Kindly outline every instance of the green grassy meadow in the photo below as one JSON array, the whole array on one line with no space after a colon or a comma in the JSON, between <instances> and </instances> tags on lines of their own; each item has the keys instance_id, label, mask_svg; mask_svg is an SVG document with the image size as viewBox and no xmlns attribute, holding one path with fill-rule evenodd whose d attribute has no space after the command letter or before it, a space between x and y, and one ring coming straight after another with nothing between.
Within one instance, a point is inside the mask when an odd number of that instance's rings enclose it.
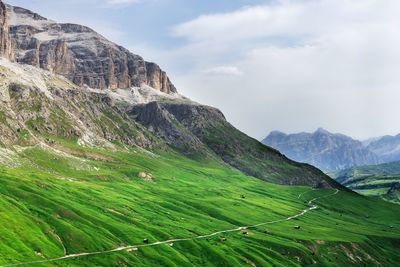
<instances>
[{"instance_id":1,"label":"green grassy meadow","mask_svg":"<svg viewBox=\"0 0 400 267\"><path fill-rule=\"evenodd\" d=\"M275 185L244 175L240 172L217 162L194 161L173 152L150 152L140 149L118 149L114 151L81 147L71 142L57 140L55 150L44 147L19 148L13 167L4 163L0 169L0 267L26 262L26 266L346 266L400 266L400 206L380 200L344 192L316 200L318 208L296 219L249 229L248 236L239 231L203 239L165 244L133 250L78 257L44 263L27 263L85 252L101 252L123 246L143 244L143 239L147 238L150 243L177 238L185 238L208 234L218 231L282 219L298 214L307 207L307 200L332 194L334 190L313 190L307 187L288 187ZM152 180L138 178L139 171L151 174ZM302 228L294 229L295 224Z\"/></svg>"},{"instance_id":2,"label":"green grassy meadow","mask_svg":"<svg viewBox=\"0 0 400 267\"><path fill-rule=\"evenodd\" d=\"M394 203L400 204L400 196L399 192L400 184L400 162L393 162L377 165L369 165L356 167L340 171L332 172L328 172L329 175L346 186L359 193L360 194L373 197L378 197Z\"/></svg>"}]
</instances>

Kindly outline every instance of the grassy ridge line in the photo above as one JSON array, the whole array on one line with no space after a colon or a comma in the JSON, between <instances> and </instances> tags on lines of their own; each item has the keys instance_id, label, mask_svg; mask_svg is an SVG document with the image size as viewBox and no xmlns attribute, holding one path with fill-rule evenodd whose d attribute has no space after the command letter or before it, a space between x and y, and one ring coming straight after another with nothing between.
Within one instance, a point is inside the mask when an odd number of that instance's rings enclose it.
<instances>
[{"instance_id":1,"label":"grassy ridge line","mask_svg":"<svg viewBox=\"0 0 400 267\"><path fill-rule=\"evenodd\" d=\"M336 188L344 191L348 189L338 183L313 166L292 161L278 151L267 146L241 132L228 122L222 113L218 109L191 102L187 103L160 100L132 107L128 112L129 117L141 124L171 145L192 158L217 157L227 164L239 170L248 175L273 183L285 185L301 185L322 188Z\"/></svg>"},{"instance_id":2,"label":"grassy ridge line","mask_svg":"<svg viewBox=\"0 0 400 267\"><path fill-rule=\"evenodd\" d=\"M165 244L169 244L178 242L191 241L200 239L204 239L230 232L236 232L248 229L255 228L269 224L273 224L285 221L289 221L297 218L303 216L310 211L317 209L318 207L317 205L313 205L305 209L300 213L283 219L261 223L253 225L237 227L237 228L219 231L210 234L197 236L198 237L185 238L181 238L171 239L163 241L158 241L153 243L140 245L133 245L120 247L112 250L105 251L89 252L72 254L57 258L45 260L34 261L11 264L0 265L0 267L5 267L20 266L41 263L46 263L64 260L75 258L88 256L105 254L123 251L125 250L136 249L146 247L151 247ZM314 198L307 202L308 205L310 205L315 201L319 199L326 198L338 194L340 190L336 189L334 193L320 197ZM312 190L308 190L300 194L299 197L305 193L306 193Z\"/></svg>"}]
</instances>

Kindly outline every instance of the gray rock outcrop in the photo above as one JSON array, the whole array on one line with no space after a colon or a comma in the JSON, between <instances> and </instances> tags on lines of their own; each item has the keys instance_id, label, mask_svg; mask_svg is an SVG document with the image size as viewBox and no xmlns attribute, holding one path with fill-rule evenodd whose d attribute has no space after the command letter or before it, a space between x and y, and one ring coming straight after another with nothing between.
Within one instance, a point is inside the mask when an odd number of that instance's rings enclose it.
<instances>
[{"instance_id":1,"label":"gray rock outcrop","mask_svg":"<svg viewBox=\"0 0 400 267\"><path fill-rule=\"evenodd\" d=\"M9 59L13 60L14 58L14 46L12 41L9 35L9 29L7 15L7 10L5 5L1 0L0 3L0 55Z\"/></svg>"},{"instance_id":2,"label":"gray rock outcrop","mask_svg":"<svg viewBox=\"0 0 400 267\"><path fill-rule=\"evenodd\" d=\"M146 84L165 93L175 93L176 89L165 72L155 63L146 62L143 58L130 52L126 49L113 43L91 29L84 26L67 23L56 23L28 10L19 7L7 6L7 13L3 8L3 25L1 34L2 40L2 54L10 54L10 40L14 43L15 60L20 63L29 64L64 76L79 86L87 85L92 88L103 89L109 89L137 87ZM10 28L8 39L8 23Z\"/></svg>"}]
</instances>

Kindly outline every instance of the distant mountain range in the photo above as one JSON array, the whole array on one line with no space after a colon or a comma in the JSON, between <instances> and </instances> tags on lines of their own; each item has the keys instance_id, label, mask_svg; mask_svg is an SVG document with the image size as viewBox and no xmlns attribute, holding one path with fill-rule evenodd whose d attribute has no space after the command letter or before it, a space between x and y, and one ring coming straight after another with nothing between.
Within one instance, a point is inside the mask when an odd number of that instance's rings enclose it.
<instances>
[{"instance_id":1,"label":"distant mountain range","mask_svg":"<svg viewBox=\"0 0 400 267\"><path fill-rule=\"evenodd\" d=\"M335 134L321 128L312 133L305 133L287 134L277 131L272 132L261 142L276 149L291 159L301 162L308 163L324 170L341 170L358 166L367 165L374 165L396 161L400 161L400 135L374 138L363 142L342 134Z\"/></svg>"},{"instance_id":2,"label":"distant mountain range","mask_svg":"<svg viewBox=\"0 0 400 267\"><path fill-rule=\"evenodd\" d=\"M389 162L400 161L400 133L399 135L393 136L385 136L378 138L373 139L375 140L364 142L364 144L369 150L375 153L379 157L382 162Z\"/></svg>"}]
</instances>

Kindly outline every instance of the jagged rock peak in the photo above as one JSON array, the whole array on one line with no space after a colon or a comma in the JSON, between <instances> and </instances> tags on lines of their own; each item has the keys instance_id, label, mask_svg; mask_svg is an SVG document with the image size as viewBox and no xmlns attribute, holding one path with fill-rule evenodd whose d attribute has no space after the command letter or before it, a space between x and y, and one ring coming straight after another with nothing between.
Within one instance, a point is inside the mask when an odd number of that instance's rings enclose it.
<instances>
[{"instance_id":1,"label":"jagged rock peak","mask_svg":"<svg viewBox=\"0 0 400 267\"><path fill-rule=\"evenodd\" d=\"M319 127L315 132L315 133L326 134L332 134L332 133L325 129L321 127Z\"/></svg>"},{"instance_id":2,"label":"jagged rock peak","mask_svg":"<svg viewBox=\"0 0 400 267\"><path fill-rule=\"evenodd\" d=\"M281 131L275 130L269 133L271 134L269 135L274 136L286 136L287 134Z\"/></svg>"},{"instance_id":3,"label":"jagged rock peak","mask_svg":"<svg viewBox=\"0 0 400 267\"><path fill-rule=\"evenodd\" d=\"M4 3L0 0L0 56L2 56L12 60L14 59L14 46L12 41L10 38L9 34L9 30L7 14L7 9Z\"/></svg>"},{"instance_id":4,"label":"jagged rock peak","mask_svg":"<svg viewBox=\"0 0 400 267\"><path fill-rule=\"evenodd\" d=\"M14 8L13 6L6 4L7 8L13 12L10 12L10 25L24 25L24 22L26 23L25 25L31 25L32 21L45 22L54 23L54 21L51 21L44 17L27 9L15 6Z\"/></svg>"},{"instance_id":5,"label":"jagged rock peak","mask_svg":"<svg viewBox=\"0 0 400 267\"><path fill-rule=\"evenodd\" d=\"M85 85L97 89L110 89L139 87L143 84L149 85L155 89L165 93L176 93L176 89L165 72L155 63L146 62L143 58L112 42L88 27L69 23L57 23L31 11L23 8L7 5L7 11L4 16L5 21L9 23L9 35L11 42L15 43L14 53L16 62L32 65L64 76L79 86Z\"/></svg>"}]
</instances>

